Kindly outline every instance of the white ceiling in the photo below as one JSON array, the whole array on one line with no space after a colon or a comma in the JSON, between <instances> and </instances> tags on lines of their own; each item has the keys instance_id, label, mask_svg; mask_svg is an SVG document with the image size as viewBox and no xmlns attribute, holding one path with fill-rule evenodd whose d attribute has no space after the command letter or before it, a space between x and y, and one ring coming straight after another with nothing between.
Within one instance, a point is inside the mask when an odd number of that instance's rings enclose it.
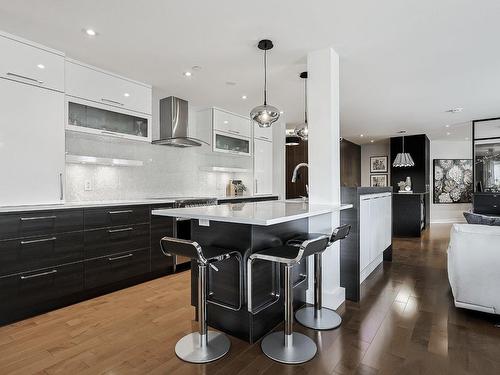
<instances>
[{"instance_id":1,"label":"white ceiling","mask_svg":"<svg viewBox=\"0 0 500 375\"><path fill-rule=\"evenodd\" d=\"M343 136L357 143L395 135L398 130L407 130L408 134L427 133L432 138L447 138L464 139L468 134L467 120L500 116L500 50L497 45L500 32L500 0L427 0L343 1L321 0L310 2L294 0L213 1L173 0L87 0L83 1L53 0L0 0L0 29L66 52L69 56L153 85L165 92L186 98L195 106L213 105L245 114L262 100L262 54L255 48L259 39L270 38L276 45L269 55L269 102L285 111L287 122L293 124L301 121L303 114L303 83L297 75L306 68L306 56L309 51L331 46L339 53L341 65L341 123ZM90 26L99 33L99 37L89 38L80 30ZM195 65L203 67L188 79L181 74ZM464 107L463 112L454 115L444 111L456 107ZM227 81L237 82L235 86L226 85ZM247 100L240 99L243 94L248 96Z\"/></svg>"}]
</instances>

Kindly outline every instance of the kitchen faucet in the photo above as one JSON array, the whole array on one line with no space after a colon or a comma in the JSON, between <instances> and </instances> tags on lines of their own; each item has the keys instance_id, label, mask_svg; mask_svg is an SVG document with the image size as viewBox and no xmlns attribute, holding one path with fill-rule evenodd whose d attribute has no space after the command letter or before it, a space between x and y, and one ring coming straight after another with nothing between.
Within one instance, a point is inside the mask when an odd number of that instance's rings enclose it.
<instances>
[{"instance_id":1,"label":"kitchen faucet","mask_svg":"<svg viewBox=\"0 0 500 375\"><path fill-rule=\"evenodd\" d=\"M307 167L308 169L308 164L306 163L299 163L294 169L292 176L291 182L294 183L296 183L298 175L298 170L302 167ZM306 190L307 196L309 192L309 188L307 183L306 186Z\"/></svg>"}]
</instances>

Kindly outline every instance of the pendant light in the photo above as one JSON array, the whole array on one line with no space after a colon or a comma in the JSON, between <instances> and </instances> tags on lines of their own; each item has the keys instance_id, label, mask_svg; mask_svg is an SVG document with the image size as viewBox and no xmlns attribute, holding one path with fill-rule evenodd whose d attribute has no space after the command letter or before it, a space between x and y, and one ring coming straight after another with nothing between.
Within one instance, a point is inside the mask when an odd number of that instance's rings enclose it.
<instances>
[{"instance_id":1,"label":"pendant light","mask_svg":"<svg viewBox=\"0 0 500 375\"><path fill-rule=\"evenodd\" d=\"M405 152L404 143L404 134L402 137L402 153L398 153L393 163L393 167L413 167L415 164L410 154ZM398 133L402 134L406 133L406 131L401 131Z\"/></svg>"},{"instance_id":2,"label":"pendant light","mask_svg":"<svg viewBox=\"0 0 500 375\"><path fill-rule=\"evenodd\" d=\"M308 132L307 111L307 82L308 74L307 72L303 72L300 74L300 78L304 79L304 90L305 92L304 97L304 101L305 105L304 108L304 119L305 119L303 124L296 127L295 132L303 141L307 141L308 139Z\"/></svg>"},{"instance_id":3,"label":"pendant light","mask_svg":"<svg viewBox=\"0 0 500 375\"><path fill-rule=\"evenodd\" d=\"M251 111L250 116L253 121L259 124L260 128L268 128L275 122L279 119L280 115L280 111L275 107L267 104L267 51L273 48L273 44L271 40L264 39L266 40L261 40L258 44L258 48L264 51L264 104L256 107Z\"/></svg>"}]
</instances>

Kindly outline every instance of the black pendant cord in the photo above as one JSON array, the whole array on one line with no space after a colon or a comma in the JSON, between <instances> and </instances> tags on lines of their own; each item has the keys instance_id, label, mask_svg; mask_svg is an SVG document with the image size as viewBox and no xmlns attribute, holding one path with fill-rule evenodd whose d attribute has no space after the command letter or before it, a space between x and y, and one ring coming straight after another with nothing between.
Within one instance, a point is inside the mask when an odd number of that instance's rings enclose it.
<instances>
[{"instance_id":1,"label":"black pendant cord","mask_svg":"<svg viewBox=\"0 0 500 375\"><path fill-rule=\"evenodd\" d=\"M305 124L307 124L307 78L305 81Z\"/></svg>"},{"instance_id":2,"label":"black pendant cord","mask_svg":"<svg viewBox=\"0 0 500 375\"><path fill-rule=\"evenodd\" d=\"M404 137L403 135L402 142L402 147L403 155L405 153L404 142Z\"/></svg>"},{"instance_id":3,"label":"black pendant cord","mask_svg":"<svg viewBox=\"0 0 500 375\"><path fill-rule=\"evenodd\" d=\"M264 105L267 105L267 50L265 50L264 53Z\"/></svg>"}]
</instances>

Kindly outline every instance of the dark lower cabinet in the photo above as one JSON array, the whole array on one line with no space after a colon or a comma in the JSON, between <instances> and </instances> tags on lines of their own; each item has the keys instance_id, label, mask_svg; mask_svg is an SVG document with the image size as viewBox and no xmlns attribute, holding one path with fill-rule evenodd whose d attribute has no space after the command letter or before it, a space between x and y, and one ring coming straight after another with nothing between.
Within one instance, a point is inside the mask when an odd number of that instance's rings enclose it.
<instances>
[{"instance_id":1,"label":"dark lower cabinet","mask_svg":"<svg viewBox=\"0 0 500 375\"><path fill-rule=\"evenodd\" d=\"M111 255L85 261L85 289L91 289L114 283L141 275L146 274L149 270L149 248Z\"/></svg>"},{"instance_id":2,"label":"dark lower cabinet","mask_svg":"<svg viewBox=\"0 0 500 375\"><path fill-rule=\"evenodd\" d=\"M135 250L149 247L150 235L150 224L133 225L99 229L85 231L85 259L89 259L122 252Z\"/></svg>"},{"instance_id":3,"label":"dark lower cabinet","mask_svg":"<svg viewBox=\"0 0 500 375\"><path fill-rule=\"evenodd\" d=\"M151 272L162 274L173 272L174 266L174 262L173 257L165 255L162 251L160 245L160 240L165 236L174 236L174 226L176 223L176 219L171 217L152 216L151 219Z\"/></svg>"},{"instance_id":4,"label":"dark lower cabinet","mask_svg":"<svg viewBox=\"0 0 500 375\"><path fill-rule=\"evenodd\" d=\"M84 252L83 231L49 235L18 239L0 241L0 276L4 276L58 265L73 262L82 261Z\"/></svg>"},{"instance_id":5,"label":"dark lower cabinet","mask_svg":"<svg viewBox=\"0 0 500 375\"><path fill-rule=\"evenodd\" d=\"M0 278L0 317L0 322L3 323L10 320L15 320L43 310L44 305L56 302L57 299L83 291L84 287L84 268L83 261L71 264L47 268L38 270Z\"/></svg>"}]
</instances>

